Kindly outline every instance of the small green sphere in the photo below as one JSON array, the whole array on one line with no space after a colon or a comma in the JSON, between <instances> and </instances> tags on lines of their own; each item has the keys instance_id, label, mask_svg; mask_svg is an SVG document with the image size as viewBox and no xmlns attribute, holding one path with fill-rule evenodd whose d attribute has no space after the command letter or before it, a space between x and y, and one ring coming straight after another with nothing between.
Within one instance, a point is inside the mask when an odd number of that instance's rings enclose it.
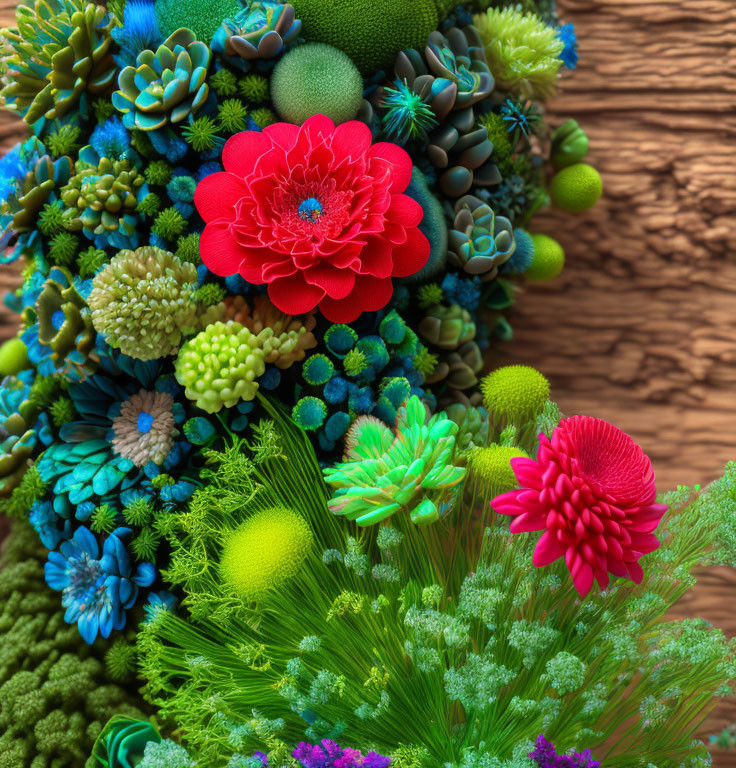
<instances>
[{"instance_id":1,"label":"small green sphere","mask_svg":"<svg viewBox=\"0 0 736 768\"><path fill-rule=\"evenodd\" d=\"M296 48L283 57L274 70L271 80L271 93L274 106L281 117L289 123L301 124L314 114L323 114L329 117L337 124L352 120L356 115L362 103L363 82L357 68L346 54L329 45L318 43L311 43Z\"/></svg>"},{"instance_id":2,"label":"small green sphere","mask_svg":"<svg viewBox=\"0 0 736 768\"><path fill-rule=\"evenodd\" d=\"M239 0L198 0L188 3L177 0L155 0L154 9L157 23L163 39L168 37L179 28L188 28L194 33L197 39L209 45L214 34L226 18L232 18L243 8Z\"/></svg>"},{"instance_id":3,"label":"small green sphere","mask_svg":"<svg viewBox=\"0 0 736 768\"><path fill-rule=\"evenodd\" d=\"M7 341L0 346L0 377L12 376L29 367L29 363L26 346L20 338L14 338Z\"/></svg>"},{"instance_id":4,"label":"small green sphere","mask_svg":"<svg viewBox=\"0 0 736 768\"><path fill-rule=\"evenodd\" d=\"M313 534L306 520L299 513L284 507L276 507L256 512L237 528L224 534L220 570L224 582L247 602L263 599L270 591L280 589L299 573L312 546Z\"/></svg>"},{"instance_id":5,"label":"small green sphere","mask_svg":"<svg viewBox=\"0 0 736 768\"><path fill-rule=\"evenodd\" d=\"M529 458L526 452L513 446L490 445L486 447L478 447L471 452L468 458L468 469L471 476L485 485L490 496L496 496L515 489L518 484L510 462L512 458Z\"/></svg>"},{"instance_id":6,"label":"small green sphere","mask_svg":"<svg viewBox=\"0 0 736 768\"><path fill-rule=\"evenodd\" d=\"M422 51L426 45L430 33L438 28L438 15L435 0L336 0L291 0L298 19L302 20L304 37L309 41L327 43L345 52L364 75L372 74L378 70L382 70L391 75L397 54L403 49L414 48Z\"/></svg>"},{"instance_id":7,"label":"small green sphere","mask_svg":"<svg viewBox=\"0 0 736 768\"><path fill-rule=\"evenodd\" d=\"M514 365L499 368L486 376L481 383L484 404L492 417L500 417L512 423L524 423L542 411L549 398L550 388L548 380L537 370L528 366Z\"/></svg>"},{"instance_id":8,"label":"small green sphere","mask_svg":"<svg viewBox=\"0 0 736 768\"><path fill-rule=\"evenodd\" d=\"M576 163L560 170L553 178L550 185L550 195L554 203L563 210L570 212L579 212L590 209L601 197L603 189L602 180L597 170L587 163Z\"/></svg>"},{"instance_id":9,"label":"small green sphere","mask_svg":"<svg viewBox=\"0 0 736 768\"><path fill-rule=\"evenodd\" d=\"M525 273L527 279L537 282L544 282L554 279L562 272L565 261L565 255L562 246L554 239L544 234L533 234L532 239L534 250L534 256L531 264Z\"/></svg>"}]
</instances>

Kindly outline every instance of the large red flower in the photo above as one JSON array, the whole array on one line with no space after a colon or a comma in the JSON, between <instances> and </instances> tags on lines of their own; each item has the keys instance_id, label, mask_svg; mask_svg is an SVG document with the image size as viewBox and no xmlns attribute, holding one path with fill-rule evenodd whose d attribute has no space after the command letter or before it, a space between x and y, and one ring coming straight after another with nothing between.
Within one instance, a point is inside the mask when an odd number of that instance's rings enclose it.
<instances>
[{"instance_id":1,"label":"large red flower","mask_svg":"<svg viewBox=\"0 0 736 768\"><path fill-rule=\"evenodd\" d=\"M406 151L392 143L372 143L371 131L365 124L355 121L335 126L329 118L318 114L299 126L281 123L265 128L263 132L246 131L229 138L223 149L224 172L209 175L199 183L193 200L206 224L199 243L202 260L213 273L224 276L239 273L248 283L267 284L270 301L287 314L303 314L318 306L329 321L350 323L363 311L378 310L386 305L392 296L392 277L406 277L419 271L429 258L429 241L418 228L423 216L421 205L403 193L411 182L412 164Z\"/></svg>"},{"instance_id":2,"label":"large red flower","mask_svg":"<svg viewBox=\"0 0 736 768\"><path fill-rule=\"evenodd\" d=\"M605 421L585 416L574 416L561 421L550 439L540 434L537 460L516 457L511 464L521 488L498 496L490 503L497 513L515 516L509 527L512 533L545 530L535 549L533 562L536 567L543 567L564 556L575 587L582 597L592 589L594 577L602 590L609 585L609 573L641 582L644 574L638 561L641 556L657 549L660 543L654 533L667 506L656 503L656 489L651 461L628 435Z\"/></svg>"}]
</instances>

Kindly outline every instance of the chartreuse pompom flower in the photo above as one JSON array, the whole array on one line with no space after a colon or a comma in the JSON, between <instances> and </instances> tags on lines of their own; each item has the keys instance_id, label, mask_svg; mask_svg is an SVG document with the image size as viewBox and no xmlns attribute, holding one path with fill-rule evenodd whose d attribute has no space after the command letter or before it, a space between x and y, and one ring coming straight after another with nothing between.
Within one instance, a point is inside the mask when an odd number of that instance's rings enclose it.
<instances>
[{"instance_id":1,"label":"chartreuse pompom flower","mask_svg":"<svg viewBox=\"0 0 736 768\"><path fill-rule=\"evenodd\" d=\"M558 38L556 28L549 26L534 14L523 12L512 7L502 9L492 8L485 13L476 15L474 21L485 46L488 63L497 83L502 88L525 99L543 99L553 92L562 62L559 57L564 47L564 42Z\"/></svg>"},{"instance_id":2,"label":"chartreuse pompom flower","mask_svg":"<svg viewBox=\"0 0 736 768\"><path fill-rule=\"evenodd\" d=\"M92 291L88 299L94 326L111 347L120 349L126 355L142 360L152 360L172 354L178 349L183 332L198 330L211 316L213 320L220 310L216 307L204 311L194 298L197 281L196 269L191 263L182 262L173 254L152 246L144 246L134 251L122 250L94 278Z\"/></svg>"},{"instance_id":3,"label":"chartreuse pompom flower","mask_svg":"<svg viewBox=\"0 0 736 768\"><path fill-rule=\"evenodd\" d=\"M563 248L557 241L545 234L539 233L532 235L533 253L533 259L525 274L528 280L539 282L545 282L555 278L563 271L565 260L565 254Z\"/></svg>"},{"instance_id":4,"label":"chartreuse pompom flower","mask_svg":"<svg viewBox=\"0 0 736 768\"><path fill-rule=\"evenodd\" d=\"M27 348L21 338L13 338L3 343L0 347L0 377L15 375L25 368L29 367L28 352Z\"/></svg>"},{"instance_id":5,"label":"chartreuse pompom flower","mask_svg":"<svg viewBox=\"0 0 736 768\"><path fill-rule=\"evenodd\" d=\"M528 458L528 454L519 448L494 444L486 447L478 447L471 451L468 457L468 475L477 483L482 483L486 494L490 496L500 495L517 487L517 480L509 461L514 458Z\"/></svg>"},{"instance_id":6,"label":"chartreuse pompom flower","mask_svg":"<svg viewBox=\"0 0 736 768\"><path fill-rule=\"evenodd\" d=\"M342 515L362 526L375 524L402 510L409 513L413 523L430 523L440 518L443 505L452 499L452 490L465 476L465 467L454 466L456 425L442 413L430 417L425 406L418 397L412 396L399 410L396 426L393 431L376 417L364 416L356 420L347 435L345 460L324 470L325 481L335 490L328 506L334 514Z\"/></svg>"},{"instance_id":7,"label":"chartreuse pompom flower","mask_svg":"<svg viewBox=\"0 0 736 768\"><path fill-rule=\"evenodd\" d=\"M306 520L295 511L284 507L275 507L255 512L236 529L223 534L220 572L224 583L235 593L246 601L261 600L272 590L279 590L298 574L313 544L313 534Z\"/></svg>"},{"instance_id":8,"label":"chartreuse pompom flower","mask_svg":"<svg viewBox=\"0 0 736 768\"><path fill-rule=\"evenodd\" d=\"M265 353L262 347L263 337L256 335L239 323L228 321L211 324L181 347L175 363L176 380L184 387L186 396L198 406L209 413L219 412L223 407L232 407L242 400L254 400L259 386L257 380L265 371Z\"/></svg>"},{"instance_id":9,"label":"chartreuse pompom flower","mask_svg":"<svg viewBox=\"0 0 736 768\"><path fill-rule=\"evenodd\" d=\"M603 189L602 180L597 170L587 163L577 163L561 169L553 178L550 184L550 195L554 203L563 210L570 212L580 212L591 208L601 196Z\"/></svg>"},{"instance_id":10,"label":"chartreuse pompom flower","mask_svg":"<svg viewBox=\"0 0 736 768\"><path fill-rule=\"evenodd\" d=\"M355 117L362 102L363 82L358 69L346 54L330 45L311 43L296 48L284 56L275 68L271 80L271 93L274 105L280 116L290 123L301 124L314 114L325 114L337 124L351 120Z\"/></svg>"},{"instance_id":11,"label":"chartreuse pompom flower","mask_svg":"<svg viewBox=\"0 0 736 768\"><path fill-rule=\"evenodd\" d=\"M499 368L484 377L481 383L484 403L492 417L521 425L541 412L549 399L550 387L548 380L537 370L528 366L514 365Z\"/></svg>"}]
</instances>

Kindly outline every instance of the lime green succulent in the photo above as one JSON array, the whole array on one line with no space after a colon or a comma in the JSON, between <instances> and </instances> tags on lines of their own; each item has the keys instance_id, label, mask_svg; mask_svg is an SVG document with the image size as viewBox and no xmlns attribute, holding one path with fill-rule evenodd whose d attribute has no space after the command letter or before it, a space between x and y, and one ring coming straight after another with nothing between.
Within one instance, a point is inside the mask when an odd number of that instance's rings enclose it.
<instances>
[{"instance_id":1,"label":"lime green succulent","mask_svg":"<svg viewBox=\"0 0 736 768\"><path fill-rule=\"evenodd\" d=\"M119 90L112 95L113 106L124 115L123 122L127 128L149 131L164 127L168 122L179 123L196 111L206 101L209 91L205 78L213 55L205 43L196 40L193 31L182 27L169 36L155 51L145 50L138 55L135 66L127 66L121 72L118 80Z\"/></svg>"},{"instance_id":2,"label":"lime green succulent","mask_svg":"<svg viewBox=\"0 0 736 768\"><path fill-rule=\"evenodd\" d=\"M113 24L104 6L77 0L33 0L27 4L19 4L16 10L16 28L1 30L8 54L4 55L0 64L0 74L6 84L0 93L5 106L19 113L30 126L41 120L77 120L88 94L93 95L107 93L113 87L116 68L111 52L112 39L110 35Z\"/></svg>"},{"instance_id":3,"label":"lime green succulent","mask_svg":"<svg viewBox=\"0 0 736 768\"><path fill-rule=\"evenodd\" d=\"M465 476L466 468L455 465L455 438L459 427L442 412L430 417L425 406L418 397L413 396L400 408L395 428L391 430L380 420L371 416L360 417L349 430L346 440L347 451L344 461L324 470L325 481L335 490L327 506L335 514L344 516L362 526L373 525L401 511L407 512L415 525L435 522L452 502L455 489Z\"/></svg>"}]
</instances>

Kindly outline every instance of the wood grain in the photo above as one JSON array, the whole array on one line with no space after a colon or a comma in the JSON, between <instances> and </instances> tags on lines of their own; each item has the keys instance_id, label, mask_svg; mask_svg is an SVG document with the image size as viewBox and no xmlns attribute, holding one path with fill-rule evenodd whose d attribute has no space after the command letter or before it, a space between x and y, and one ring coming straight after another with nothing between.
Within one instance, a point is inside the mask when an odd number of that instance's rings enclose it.
<instances>
[{"instance_id":1,"label":"wood grain","mask_svg":"<svg viewBox=\"0 0 736 768\"><path fill-rule=\"evenodd\" d=\"M521 362L539 367L551 379L554 395L564 412L593 414L615 422L638 440L653 457L660 488L713 480L727 460L736 458L736 86L736 2L732 0L559 0L561 19L575 23L580 43L580 69L565 80L548 116L553 123L575 116L591 137L591 161L603 173L605 196L592 212L574 217L555 211L535 219L535 229L555 236L567 250L567 267L562 277L550 285L528 287L511 319L516 332L512 342L496 350L493 363ZM701 615L736 636L736 579L731 569L711 569L678 609L678 615ZM4 152L24 134L21 125L8 114L0 114L0 152ZM722 703L703 731L706 735L736 720L736 701ZM14 320L0 307L0 339L14 334ZM0 268L0 292L17 283L17 270ZM0 25L12 22L13 0L0 0ZM736 753L716 754L716 766L736 768Z\"/></svg>"}]
</instances>

